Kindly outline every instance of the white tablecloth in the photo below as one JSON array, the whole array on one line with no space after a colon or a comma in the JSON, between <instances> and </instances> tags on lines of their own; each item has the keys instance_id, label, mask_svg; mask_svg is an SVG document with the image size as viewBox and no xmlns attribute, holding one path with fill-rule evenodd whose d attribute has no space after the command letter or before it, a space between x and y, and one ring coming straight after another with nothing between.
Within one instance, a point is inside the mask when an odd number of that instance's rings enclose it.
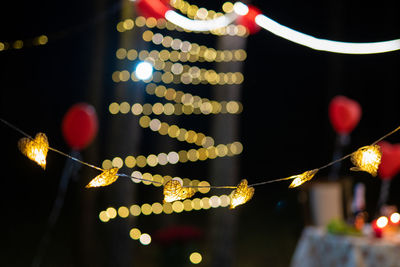
<instances>
[{"instance_id":1,"label":"white tablecloth","mask_svg":"<svg viewBox=\"0 0 400 267\"><path fill-rule=\"evenodd\" d=\"M333 267L337 266L344 267L400 267L400 243L390 240L365 237L345 236L329 234L324 229L313 227L307 227L304 230L297 246L291 263L291 267Z\"/></svg>"}]
</instances>

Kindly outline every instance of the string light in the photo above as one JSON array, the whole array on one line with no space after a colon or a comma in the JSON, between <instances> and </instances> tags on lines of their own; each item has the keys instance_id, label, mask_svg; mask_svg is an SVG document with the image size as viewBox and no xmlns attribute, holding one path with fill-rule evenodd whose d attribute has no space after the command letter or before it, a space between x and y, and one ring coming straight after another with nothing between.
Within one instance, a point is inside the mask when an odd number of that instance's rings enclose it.
<instances>
[{"instance_id":1,"label":"string light","mask_svg":"<svg viewBox=\"0 0 400 267\"><path fill-rule=\"evenodd\" d=\"M202 259L202 255L201 254L197 252L194 252L190 254L189 258L191 263L196 264L197 264L201 263Z\"/></svg>"},{"instance_id":2,"label":"string light","mask_svg":"<svg viewBox=\"0 0 400 267\"><path fill-rule=\"evenodd\" d=\"M13 49L18 50L23 48L24 47L37 46L41 46L47 44L49 38L45 35L41 35L30 39L22 40L18 40L6 42L0 42L0 51L3 51Z\"/></svg>"},{"instance_id":3,"label":"string light","mask_svg":"<svg viewBox=\"0 0 400 267\"><path fill-rule=\"evenodd\" d=\"M400 130L400 126L380 138L371 145L363 147L354 152L314 170L306 172L299 176L294 176L261 182L250 185L249 186L246 179L242 180L238 186L195 186L191 185L183 187L181 182L173 179L164 184L164 192L168 198L164 201L171 201L177 197L182 199L192 196L196 190L194 189L205 188L217 188L215 189L232 188L236 189L231 193L231 203L230 208L233 208L246 202L251 199L254 194L254 187L270 183L293 179L300 178L300 181L309 180L315 175L316 171L326 168L338 162L350 157L354 165L357 166L351 169L354 169L366 171L374 175L379 164L381 156L381 152L379 146L376 144L394 133ZM24 154L28 155L27 148L30 146L38 146L33 142L34 139L24 132L15 126L0 118L2 122L11 128L28 138L20 140L19 147ZM47 150L51 150L80 163L104 172L104 170L98 167L85 162L49 146L47 142L42 141L44 140L43 134L38 134L39 143L46 143ZM136 177L132 175L120 174L115 174L118 176L123 176L132 179L136 179L152 183L156 183L156 181L145 179L141 177ZM42 162L43 157L41 155L39 162ZM219 151L218 146L215 150ZM43 169L46 166L42 164ZM180 184L176 185L176 181ZM47 141L47 137L44 139ZM122 161L120 158L118 161ZM221 148L225 146L220 146Z\"/></svg>"},{"instance_id":4,"label":"string light","mask_svg":"<svg viewBox=\"0 0 400 267\"><path fill-rule=\"evenodd\" d=\"M163 193L164 195L164 203L167 202L171 202L184 199L189 198L195 194L195 190L193 188L187 187L188 188L183 187L183 185L180 180L173 179L169 181L164 185Z\"/></svg>"},{"instance_id":5,"label":"string light","mask_svg":"<svg viewBox=\"0 0 400 267\"><path fill-rule=\"evenodd\" d=\"M289 186L289 188L293 188L297 187L306 182L312 179L318 171L318 169L314 169L314 170L307 171L299 175L295 175L288 178L291 179L293 179L292 183Z\"/></svg>"},{"instance_id":6,"label":"string light","mask_svg":"<svg viewBox=\"0 0 400 267\"><path fill-rule=\"evenodd\" d=\"M155 27L161 30L166 29L170 31L176 30L181 31L191 32L191 30L185 29L171 22L164 19L156 19L152 17L146 18L142 16L138 16L135 20L129 18L119 22L116 27L117 31L121 33L126 31L133 30L134 26L140 27L155 28ZM221 35L226 35L242 37L246 37L248 34L247 30L244 26L240 25L231 25L233 24L222 27L209 31L203 31L197 33L207 34L211 33L212 34L220 36Z\"/></svg>"},{"instance_id":7,"label":"string light","mask_svg":"<svg viewBox=\"0 0 400 267\"><path fill-rule=\"evenodd\" d=\"M99 175L97 176L89 182L90 183L86 185L86 188L96 187L100 187L107 186L113 183L118 179L118 175L117 175L119 168L110 168L112 169L105 170Z\"/></svg>"},{"instance_id":8,"label":"string light","mask_svg":"<svg viewBox=\"0 0 400 267\"><path fill-rule=\"evenodd\" d=\"M240 72L217 72L211 69L209 70L202 68L192 67L188 66L189 71L176 74L171 71L157 72L156 70L150 78L143 80L143 82L148 83L152 81L157 82L162 82L166 84L172 84L170 83L179 84L194 84L196 85L201 83L204 84L220 85L229 84L241 84L244 80L244 75ZM123 70L121 71L115 71L112 75L113 81L117 83L122 82L126 82L130 79L135 82L141 80L136 76L135 72L130 73L128 70Z\"/></svg>"},{"instance_id":9,"label":"string light","mask_svg":"<svg viewBox=\"0 0 400 267\"><path fill-rule=\"evenodd\" d=\"M47 137L44 133L37 133L34 139L26 137L22 138L18 141L18 147L21 152L30 159L35 162L44 169L46 168L46 159L49 148L49 145Z\"/></svg>"},{"instance_id":10,"label":"string light","mask_svg":"<svg viewBox=\"0 0 400 267\"><path fill-rule=\"evenodd\" d=\"M123 219L125 219L130 216L138 217L142 215L146 216L153 215L167 214L187 212L202 210L207 210L211 208L220 208L229 207L231 200L228 195L212 195L214 196L207 197L190 199L186 199L182 201L168 202L162 203L156 202L152 203L145 203L141 205L135 204L131 205L129 208L125 206L121 206L117 209L113 207L110 207L104 210L99 213L99 217L100 221L106 223L118 216Z\"/></svg>"},{"instance_id":11,"label":"string light","mask_svg":"<svg viewBox=\"0 0 400 267\"><path fill-rule=\"evenodd\" d=\"M380 149L379 145L372 145L368 146L365 146L361 148L360 148L351 155L351 162L356 166L351 168L351 170L356 171L364 171L369 173L373 176L375 177L381 161L382 153Z\"/></svg>"},{"instance_id":12,"label":"string light","mask_svg":"<svg viewBox=\"0 0 400 267\"><path fill-rule=\"evenodd\" d=\"M147 29L142 35L143 40L147 42L152 42L157 45L161 45L167 48L171 48L174 50L178 50L182 52L180 55L181 60L193 62L198 61L205 62L203 61L212 62L214 61L219 62L226 61L224 62L237 61L244 61L247 56L246 52L242 49L230 50L216 50L213 48L209 48L203 45L186 41L182 41L177 38L173 38L170 36L165 36L159 33L153 34L155 33ZM157 56L154 52L153 55Z\"/></svg>"},{"instance_id":13,"label":"string light","mask_svg":"<svg viewBox=\"0 0 400 267\"><path fill-rule=\"evenodd\" d=\"M160 165L183 163L189 162L203 161L209 159L214 159L218 157L230 157L241 154L243 150L243 145L237 141L232 143L226 144L220 144L216 146L210 146L206 148L192 149L188 150L172 151L167 154L163 152L157 155L153 154L147 156L141 155L135 156L128 156L125 160L125 165L129 168L135 168L133 167L143 168L148 165L148 166L153 167ZM121 158L117 157L112 160L104 160L102 165L104 169L110 167L110 165L116 167L121 168L124 162Z\"/></svg>"},{"instance_id":14,"label":"string light","mask_svg":"<svg viewBox=\"0 0 400 267\"><path fill-rule=\"evenodd\" d=\"M253 197L254 193L254 187L248 187L248 183L246 179L242 179L236 189L232 191L231 195L230 199L231 197L230 209L234 209L236 206L241 205L247 202Z\"/></svg>"},{"instance_id":15,"label":"string light","mask_svg":"<svg viewBox=\"0 0 400 267\"><path fill-rule=\"evenodd\" d=\"M182 101L181 94L184 98L185 104L178 103L174 104L169 103L163 104L158 102L153 104L148 103L144 104L136 103L131 106L128 102L124 102L118 103L114 102L109 105L109 111L112 115L116 115L119 113L126 114L131 111L133 115L140 115L142 114L146 116L151 114L158 115L189 115L194 114L213 115L222 113L223 114L229 113L230 114L240 114L243 110L243 106L241 102L235 101L223 101L219 102L206 99L193 98L197 100L192 103L188 102L191 98L191 94L186 94L180 91L170 90L164 94L166 99L173 99L175 102Z\"/></svg>"}]
</instances>

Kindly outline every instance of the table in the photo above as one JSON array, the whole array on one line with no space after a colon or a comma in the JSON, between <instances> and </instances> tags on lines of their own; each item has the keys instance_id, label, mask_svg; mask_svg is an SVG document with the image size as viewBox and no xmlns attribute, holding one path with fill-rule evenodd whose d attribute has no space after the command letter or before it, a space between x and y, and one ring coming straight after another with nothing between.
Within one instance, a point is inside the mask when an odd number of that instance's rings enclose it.
<instances>
[{"instance_id":1,"label":"table","mask_svg":"<svg viewBox=\"0 0 400 267\"><path fill-rule=\"evenodd\" d=\"M291 263L291 267L333 267L337 266L344 267L400 267L400 241L393 239L380 239L369 237L363 237L336 235L327 233L325 229L316 227L306 227L303 232L297 246Z\"/></svg>"}]
</instances>

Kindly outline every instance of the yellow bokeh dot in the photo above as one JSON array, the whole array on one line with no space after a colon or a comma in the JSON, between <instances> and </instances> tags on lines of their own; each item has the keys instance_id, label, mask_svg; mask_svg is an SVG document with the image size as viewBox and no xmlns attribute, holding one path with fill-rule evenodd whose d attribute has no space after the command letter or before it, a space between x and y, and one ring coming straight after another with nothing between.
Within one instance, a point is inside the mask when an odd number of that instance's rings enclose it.
<instances>
[{"instance_id":1,"label":"yellow bokeh dot","mask_svg":"<svg viewBox=\"0 0 400 267\"><path fill-rule=\"evenodd\" d=\"M141 214L141 210L140 206L139 206L135 204L133 206L132 204L129 210L130 210L131 215L135 216L139 216Z\"/></svg>"},{"instance_id":2,"label":"yellow bokeh dot","mask_svg":"<svg viewBox=\"0 0 400 267\"><path fill-rule=\"evenodd\" d=\"M112 78L113 82L117 83L120 82L120 73L119 71L115 71L114 73L113 71Z\"/></svg>"},{"instance_id":3,"label":"yellow bokeh dot","mask_svg":"<svg viewBox=\"0 0 400 267\"><path fill-rule=\"evenodd\" d=\"M112 161L112 166L114 167L121 168L123 165L123 160L119 157L115 157Z\"/></svg>"},{"instance_id":4,"label":"yellow bokeh dot","mask_svg":"<svg viewBox=\"0 0 400 267\"><path fill-rule=\"evenodd\" d=\"M122 21L118 23L116 27L117 31L120 32L124 32L125 30L125 28L123 24L125 23Z\"/></svg>"},{"instance_id":5,"label":"yellow bokeh dot","mask_svg":"<svg viewBox=\"0 0 400 267\"><path fill-rule=\"evenodd\" d=\"M2 42L0 42L0 51L4 50L5 48L5 44Z\"/></svg>"},{"instance_id":6,"label":"yellow bokeh dot","mask_svg":"<svg viewBox=\"0 0 400 267\"><path fill-rule=\"evenodd\" d=\"M136 162L137 166L141 168L146 166L147 162L147 160L145 156L141 155L137 157L136 158Z\"/></svg>"},{"instance_id":7,"label":"yellow bokeh dot","mask_svg":"<svg viewBox=\"0 0 400 267\"><path fill-rule=\"evenodd\" d=\"M169 125L167 123L163 122L162 122L159 130L157 131L162 135L167 135L168 133Z\"/></svg>"},{"instance_id":8,"label":"yellow bokeh dot","mask_svg":"<svg viewBox=\"0 0 400 267\"><path fill-rule=\"evenodd\" d=\"M148 173L143 173L142 178L148 180L146 181L143 180L143 182L142 180L143 184L148 185L152 184L153 178L152 174Z\"/></svg>"},{"instance_id":9,"label":"yellow bokeh dot","mask_svg":"<svg viewBox=\"0 0 400 267\"><path fill-rule=\"evenodd\" d=\"M159 187L163 185L163 182L164 180L162 176L158 174L155 174L153 177L153 182L154 180L153 184L154 186Z\"/></svg>"},{"instance_id":10,"label":"yellow bokeh dot","mask_svg":"<svg viewBox=\"0 0 400 267\"><path fill-rule=\"evenodd\" d=\"M221 201L220 206L222 207L226 207L230 205L230 197L226 195L221 195L220 198L220 203Z\"/></svg>"},{"instance_id":11,"label":"yellow bokeh dot","mask_svg":"<svg viewBox=\"0 0 400 267\"><path fill-rule=\"evenodd\" d=\"M156 202L152 204L152 210L154 214L161 214L163 210L163 208L162 204L161 204L157 202Z\"/></svg>"},{"instance_id":12,"label":"yellow bokeh dot","mask_svg":"<svg viewBox=\"0 0 400 267\"><path fill-rule=\"evenodd\" d=\"M158 163L158 159L156 155L152 154L150 154L147 158L147 164L152 167L156 166Z\"/></svg>"},{"instance_id":13,"label":"yellow bokeh dot","mask_svg":"<svg viewBox=\"0 0 400 267\"><path fill-rule=\"evenodd\" d=\"M140 230L136 228L132 228L130 231L130 237L135 240L138 240L139 239L141 235L141 231Z\"/></svg>"},{"instance_id":14,"label":"yellow bokeh dot","mask_svg":"<svg viewBox=\"0 0 400 267\"><path fill-rule=\"evenodd\" d=\"M120 72L119 75L120 80L124 82L128 81L130 77L130 73L126 70L124 70Z\"/></svg>"},{"instance_id":15,"label":"yellow bokeh dot","mask_svg":"<svg viewBox=\"0 0 400 267\"><path fill-rule=\"evenodd\" d=\"M128 58L128 60L132 61L136 59L138 55L138 53L135 49L132 49L128 50L126 57Z\"/></svg>"},{"instance_id":16,"label":"yellow bokeh dot","mask_svg":"<svg viewBox=\"0 0 400 267\"><path fill-rule=\"evenodd\" d=\"M174 212L178 213L182 212L184 207L182 202L180 201L176 201L172 203L172 208Z\"/></svg>"},{"instance_id":17,"label":"yellow bokeh dot","mask_svg":"<svg viewBox=\"0 0 400 267\"><path fill-rule=\"evenodd\" d=\"M127 54L127 50L124 48L119 48L116 52L116 57L121 60L125 58Z\"/></svg>"},{"instance_id":18,"label":"yellow bokeh dot","mask_svg":"<svg viewBox=\"0 0 400 267\"><path fill-rule=\"evenodd\" d=\"M198 210L202 209L202 203L201 199L197 198L196 198L192 200L192 206L194 210Z\"/></svg>"},{"instance_id":19,"label":"yellow bokeh dot","mask_svg":"<svg viewBox=\"0 0 400 267\"><path fill-rule=\"evenodd\" d=\"M111 160L104 160L102 163L102 168L106 170L110 169L112 168L112 164Z\"/></svg>"},{"instance_id":20,"label":"yellow bokeh dot","mask_svg":"<svg viewBox=\"0 0 400 267\"><path fill-rule=\"evenodd\" d=\"M38 41L39 45L43 45L47 43L48 41L48 37L46 35L42 35L38 37Z\"/></svg>"},{"instance_id":21,"label":"yellow bokeh dot","mask_svg":"<svg viewBox=\"0 0 400 267\"><path fill-rule=\"evenodd\" d=\"M194 252L190 254L189 258L191 263L195 264L199 264L202 260L202 256L201 254L197 252Z\"/></svg>"},{"instance_id":22,"label":"yellow bokeh dot","mask_svg":"<svg viewBox=\"0 0 400 267\"><path fill-rule=\"evenodd\" d=\"M127 208L128 207L122 206L118 209L118 214L121 218L125 218L129 216L129 209Z\"/></svg>"},{"instance_id":23,"label":"yellow bokeh dot","mask_svg":"<svg viewBox=\"0 0 400 267\"><path fill-rule=\"evenodd\" d=\"M106 213L107 215L110 219L114 219L117 215L117 211L114 209L116 208L110 207L106 209Z\"/></svg>"},{"instance_id":24,"label":"yellow bokeh dot","mask_svg":"<svg viewBox=\"0 0 400 267\"><path fill-rule=\"evenodd\" d=\"M149 30L147 30L143 33L142 37L144 41L149 42L152 40L153 36L153 32Z\"/></svg>"},{"instance_id":25,"label":"yellow bokeh dot","mask_svg":"<svg viewBox=\"0 0 400 267\"><path fill-rule=\"evenodd\" d=\"M219 144L218 146L217 144L216 151L217 149L217 154L219 157L223 157L227 155L228 151L227 146L223 144Z\"/></svg>"},{"instance_id":26,"label":"yellow bokeh dot","mask_svg":"<svg viewBox=\"0 0 400 267\"><path fill-rule=\"evenodd\" d=\"M116 114L118 113L120 109L120 105L118 103L114 102L110 104L109 107L109 112L112 114Z\"/></svg>"},{"instance_id":27,"label":"yellow bokeh dot","mask_svg":"<svg viewBox=\"0 0 400 267\"><path fill-rule=\"evenodd\" d=\"M188 161L187 152L188 151L182 150L178 152L179 157L179 161L183 163L187 162Z\"/></svg>"},{"instance_id":28,"label":"yellow bokeh dot","mask_svg":"<svg viewBox=\"0 0 400 267\"><path fill-rule=\"evenodd\" d=\"M188 199L185 199L183 202L183 209L186 211L191 211L193 208L192 204L192 200Z\"/></svg>"},{"instance_id":29,"label":"yellow bokeh dot","mask_svg":"<svg viewBox=\"0 0 400 267\"><path fill-rule=\"evenodd\" d=\"M101 211L99 214L99 219L103 222L108 222L110 219L108 216L106 211Z\"/></svg>"},{"instance_id":30,"label":"yellow bokeh dot","mask_svg":"<svg viewBox=\"0 0 400 267\"><path fill-rule=\"evenodd\" d=\"M215 147L213 146L209 147L207 147L208 154L208 158L213 159L215 159L217 156L217 151Z\"/></svg>"},{"instance_id":31,"label":"yellow bokeh dot","mask_svg":"<svg viewBox=\"0 0 400 267\"><path fill-rule=\"evenodd\" d=\"M127 19L123 22L123 26L126 30L130 30L133 29L134 25L134 21L131 19Z\"/></svg>"},{"instance_id":32,"label":"yellow bokeh dot","mask_svg":"<svg viewBox=\"0 0 400 267\"><path fill-rule=\"evenodd\" d=\"M201 181L198 185L199 186L198 190L199 192L204 194L209 192L210 191L210 187L208 186L210 186L209 182L205 181Z\"/></svg>"},{"instance_id":33,"label":"yellow bokeh dot","mask_svg":"<svg viewBox=\"0 0 400 267\"><path fill-rule=\"evenodd\" d=\"M203 208L202 206L203 209L207 209L211 208L210 201L211 200L207 197L203 197L205 198L201 199L202 204Z\"/></svg>"},{"instance_id":34,"label":"yellow bokeh dot","mask_svg":"<svg viewBox=\"0 0 400 267\"><path fill-rule=\"evenodd\" d=\"M144 26L146 22L146 18L142 16L138 16L135 21L135 23L138 27L142 27Z\"/></svg>"},{"instance_id":35,"label":"yellow bokeh dot","mask_svg":"<svg viewBox=\"0 0 400 267\"><path fill-rule=\"evenodd\" d=\"M139 122L140 126L144 128L148 128L151 120L150 117L146 116L142 116L139 120Z\"/></svg>"},{"instance_id":36,"label":"yellow bokeh dot","mask_svg":"<svg viewBox=\"0 0 400 267\"><path fill-rule=\"evenodd\" d=\"M136 161L135 157L131 156L127 156L125 159L125 164L128 168L132 168L135 167L136 163Z\"/></svg>"},{"instance_id":37,"label":"yellow bokeh dot","mask_svg":"<svg viewBox=\"0 0 400 267\"><path fill-rule=\"evenodd\" d=\"M141 206L141 210L142 214L146 215L150 215L152 212L152 206L150 204L146 203Z\"/></svg>"},{"instance_id":38,"label":"yellow bokeh dot","mask_svg":"<svg viewBox=\"0 0 400 267\"><path fill-rule=\"evenodd\" d=\"M120 105L120 112L123 114L128 114L126 113L130 112L130 110L131 108L129 103L127 102L122 102Z\"/></svg>"},{"instance_id":39,"label":"yellow bokeh dot","mask_svg":"<svg viewBox=\"0 0 400 267\"><path fill-rule=\"evenodd\" d=\"M171 214L173 212L172 205L171 203L167 202L163 204L163 212L166 214Z\"/></svg>"},{"instance_id":40,"label":"yellow bokeh dot","mask_svg":"<svg viewBox=\"0 0 400 267\"><path fill-rule=\"evenodd\" d=\"M199 155L197 150L195 149L190 149L187 154L188 159L193 162L197 161L199 159Z\"/></svg>"},{"instance_id":41,"label":"yellow bokeh dot","mask_svg":"<svg viewBox=\"0 0 400 267\"><path fill-rule=\"evenodd\" d=\"M208 157L208 153L207 149L203 148L201 148L197 150L198 152L198 156L199 160L203 161L207 159Z\"/></svg>"}]
</instances>

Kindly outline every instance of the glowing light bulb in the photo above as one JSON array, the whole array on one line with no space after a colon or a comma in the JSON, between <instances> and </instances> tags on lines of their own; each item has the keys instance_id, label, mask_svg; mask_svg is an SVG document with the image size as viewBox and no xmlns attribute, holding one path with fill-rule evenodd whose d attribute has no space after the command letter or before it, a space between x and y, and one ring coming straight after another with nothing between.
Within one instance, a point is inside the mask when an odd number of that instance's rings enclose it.
<instances>
[{"instance_id":1,"label":"glowing light bulb","mask_svg":"<svg viewBox=\"0 0 400 267\"><path fill-rule=\"evenodd\" d=\"M44 169L46 168L46 159L49 147L49 145L47 137L44 133L38 133L35 137L34 139L26 138L21 138L18 142L18 147L23 154L33 161L34 161Z\"/></svg>"},{"instance_id":2,"label":"glowing light bulb","mask_svg":"<svg viewBox=\"0 0 400 267\"><path fill-rule=\"evenodd\" d=\"M228 208L232 209L239 205L241 205L247 202L253 197L254 193L254 187L248 187L248 183L246 179L242 179L236 189L232 192L230 197L231 199L230 207Z\"/></svg>"},{"instance_id":3,"label":"glowing light bulb","mask_svg":"<svg viewBox=\"0 0 400 267\"><path fill-rule=\"evenodd\" d=\"M183 187L181 181L174 179L168 181L164 186L163 192L164 196L164 203L167 202L171 202L184 199L189 198L194 195L196 191L192 188L188 187Z\"/></svg>"},{"instance_id":4,"label":"glowing light bulb","mask_svg":"<svg viewBox=\"0 0 400 267\"><path fill-rule=\"evenodd\" d=\"M104 170L101 174L97 176L89 182L90 183L86 185L86 188L96 187L100 187L107 186L115 182L118 178L117 172L120 169L115 167L108 170Z\"/></svg>"},{"instance_id":5,"label":"glowing light bulb","mask_svg":"<svg viewBox=\"0 0 400 267\"><path fill-rule=\"evenodd\" d=\"M373 145L371 146L365 146L361 148L360 148L355 152L353 153L351 157L351 161L355 166L350 169L350 170L355 171L364 171L369 173L373 176L376 177L378 168L381 161L382 154L379 146L377 145Z\"/></svg>"},{"instance_id":6,"label":"glowing light bulb","mask_svg":"<svg viewBox=\"0 0 400 267\"><path fill-rule=\"evenodd\" d=\"M190 254L189 258L191 263L195 264L199 264L202 260L202 256L201 254L197 252L194 252Z\"/></svg>"},{"instance_id":7,"label":"glowing light bulb","mask_svg":"<svg viewBox=\"0 0 400 267\"><path fill-rule=\"evenodd\" d=\"M241 16L242 16L246 15L249 11L249 10L248 6L241 2L236 2L233 7L235 13Z\"/></svg>"},{"instance_id":8,"label":"glowing light bulb","mask_svg":"<svg viewBox=\"0 0 400 267\"><path fill-rule=\"evenodd\" d=\"M142 61L136 66L135 70L135 74L137 78L141 80L145 80L149 79L152 75L153 71L153 66L148 62Z\"/></svg>"},{"instance_id":9,"label":"glowing light bulb","mask_svg":"<svg viewBox=\"0 0 400 267\"><path fill-rule=\"evenodd\" d=\"M318 171L318 169L314 169L314 170L307 171L301 174L292 176L288 178L294 178L294 179L290 185L289 184L289 188L293 188L297 187L306 182L312 179Z\"/></svg>"},{"instance_id":10,"label":"glowing light bulb","mask_svg":"<svg viewBox=\"0 0 400 267\"><path fill-rule=\"evenodd\" d=\"M376 222L376 226L380 228L383 228L387 226L388 222L388 218L386 216L382 216L378 218Z\"/></svg>"},{"instance_id":11,"label":"glowing light bulb","mask_svg":"<svg viewBox=\"0 0 400 267\"><path fill-rule=\"evenodd\" d=\"M400 221L400 214L396 212L392 214L391 213L390 220L391 222L395 224L399 223Z\"/></svg>"}]
</instances>

